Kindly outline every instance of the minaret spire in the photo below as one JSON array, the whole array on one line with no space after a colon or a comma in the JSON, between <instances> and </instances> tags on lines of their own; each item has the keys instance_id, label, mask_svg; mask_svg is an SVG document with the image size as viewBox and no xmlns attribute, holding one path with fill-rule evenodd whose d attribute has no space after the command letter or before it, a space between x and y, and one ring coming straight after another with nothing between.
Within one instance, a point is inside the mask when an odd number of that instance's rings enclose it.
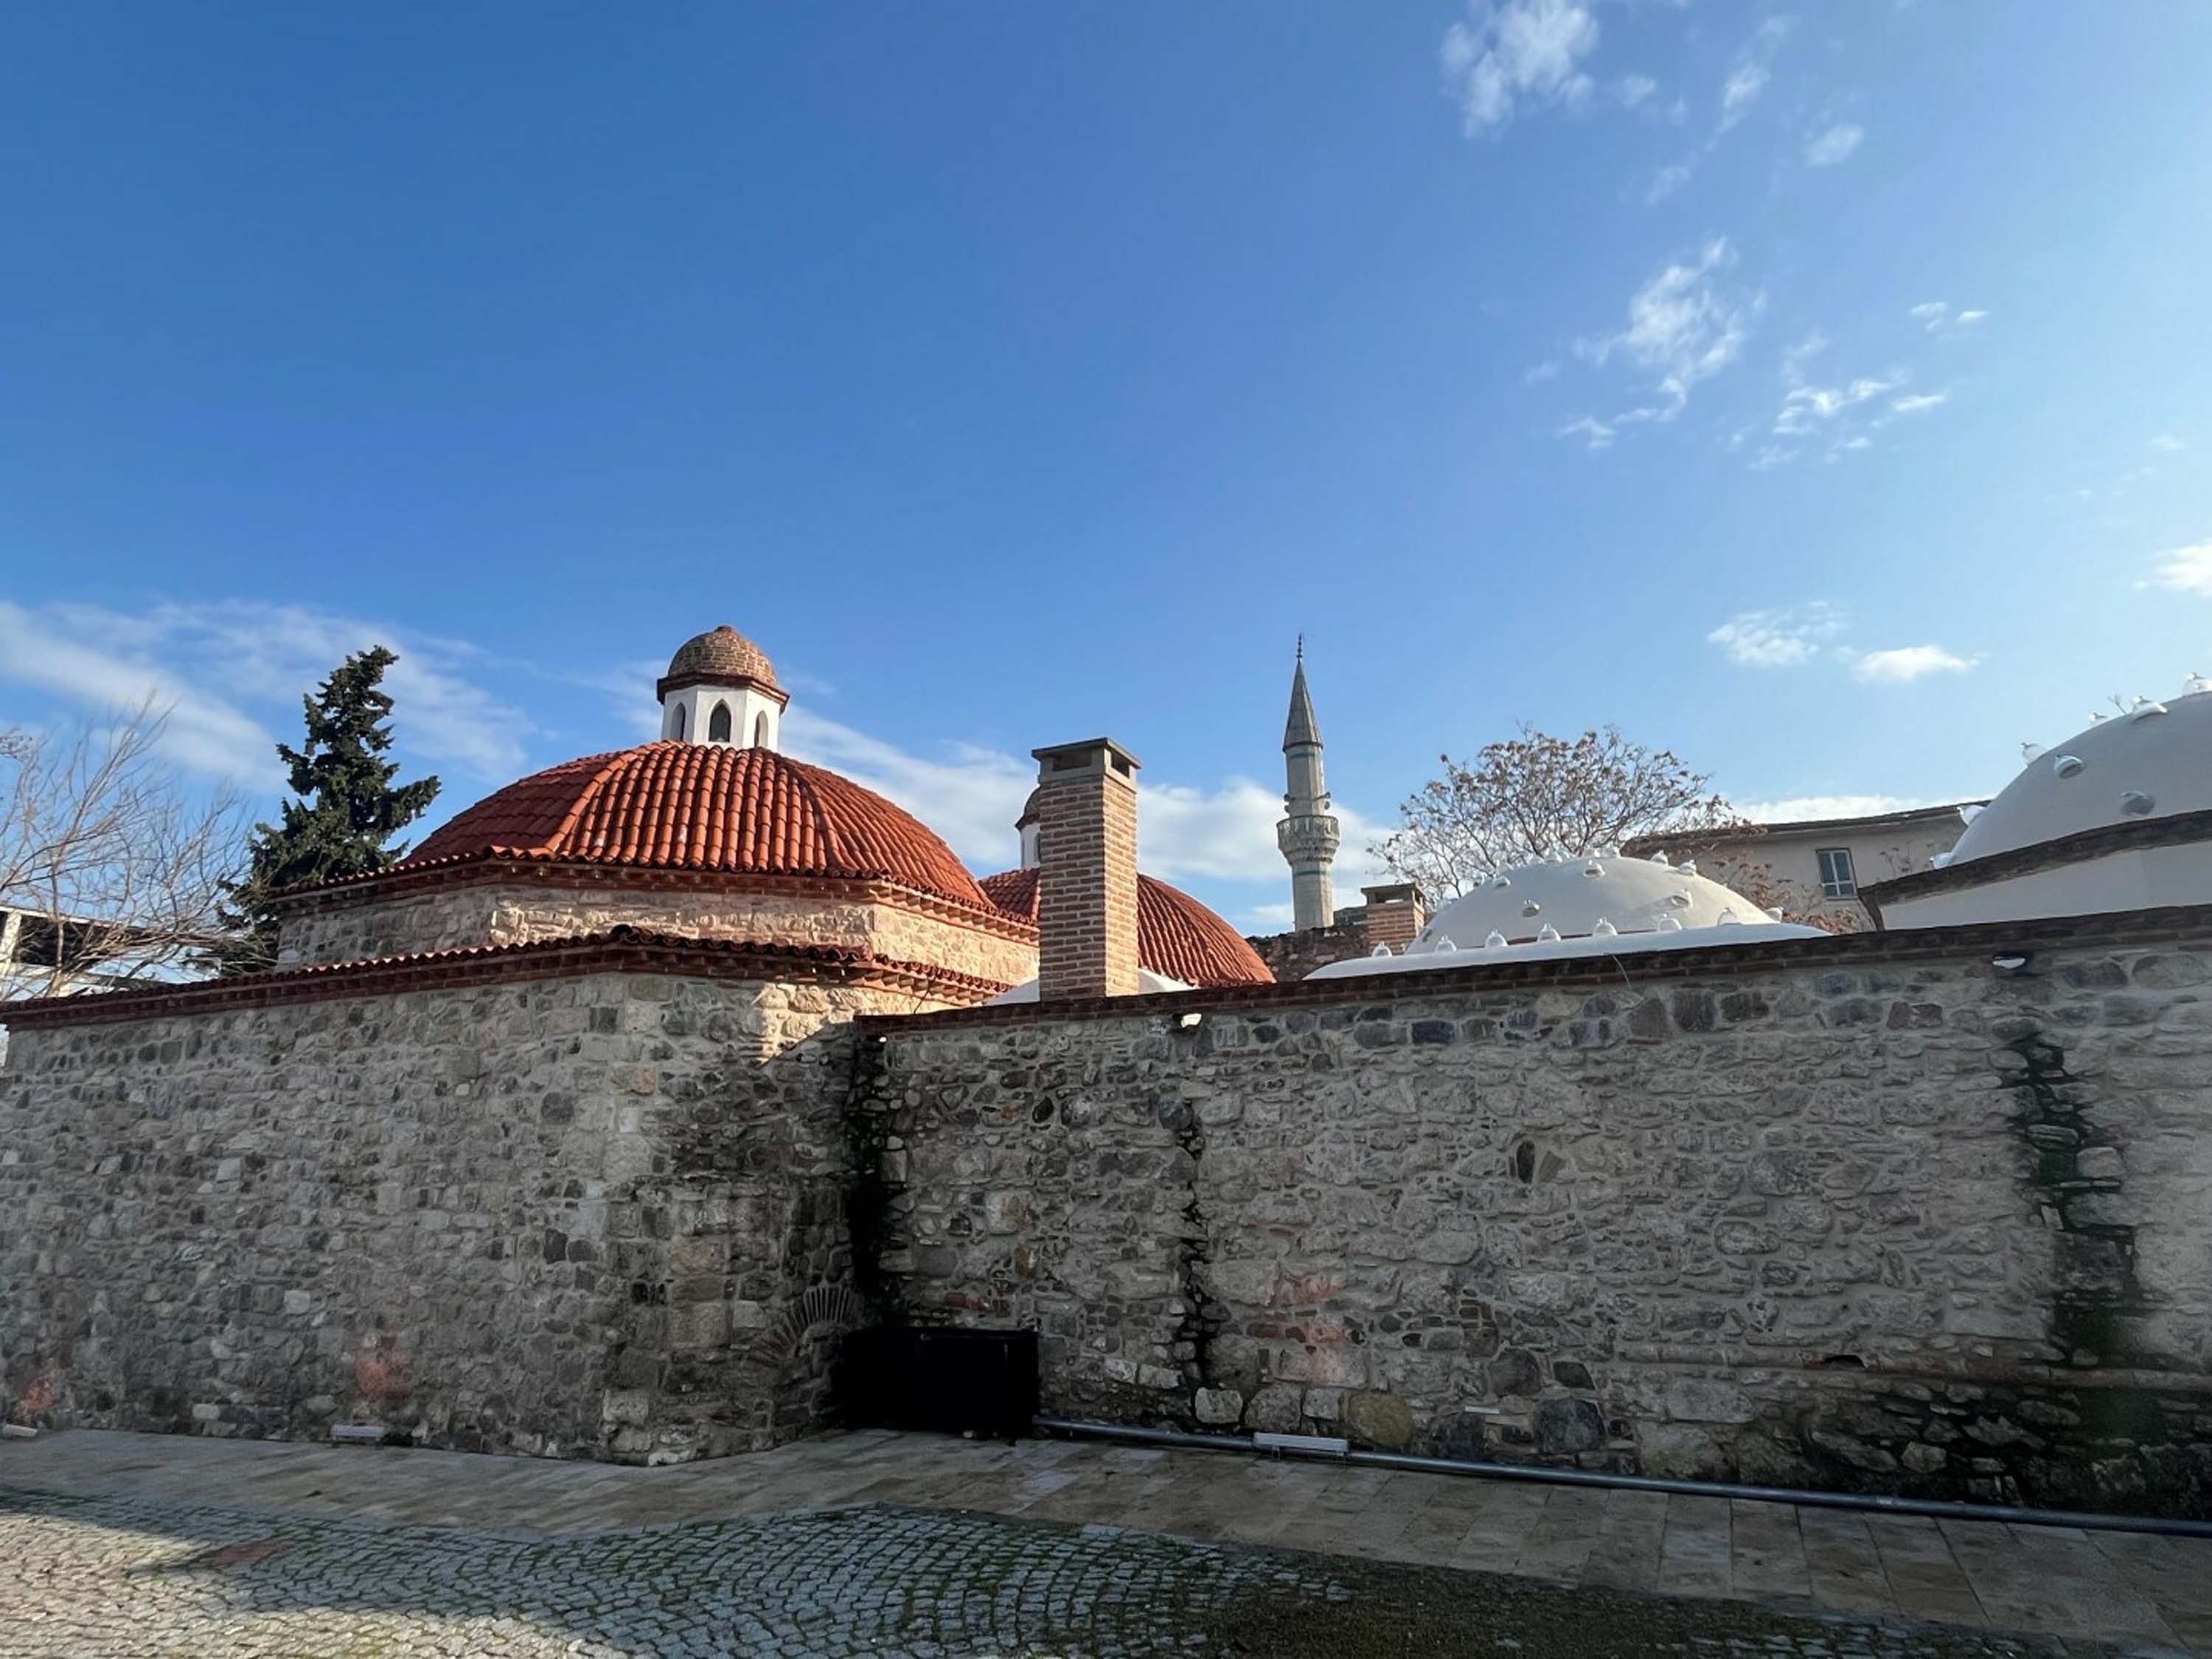
<instances>
[{"instance_id":1,"label":"minaret spire","mask_svg":"<svg viewBox=\"0 0 2212 1659\"><path fill-rule=\"evenodd\" d=\"M1289 709L1283 744L1286 771L1285 817L1278 823L1278 845L1292 872L1294 926L1300 932L1330 926L1334 920L1332 866L1340 840L1339 821L1328 812L1330 802L1325 782L1322 739L1305 674L1302 633L1298 637Z\"/></svg>"}]
</instances>

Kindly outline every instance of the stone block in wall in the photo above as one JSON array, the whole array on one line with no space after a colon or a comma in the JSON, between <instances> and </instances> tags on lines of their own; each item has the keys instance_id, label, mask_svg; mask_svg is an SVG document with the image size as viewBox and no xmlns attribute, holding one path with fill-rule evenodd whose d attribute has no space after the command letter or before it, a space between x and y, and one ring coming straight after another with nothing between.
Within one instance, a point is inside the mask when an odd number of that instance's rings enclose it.
<instances>
[{"instance_id":1,"label":"stone block in wall","mask_svg":"<svg viewBox=\"0 0 2212 1659\"><path fill-rule=\"evenodd\" d=\"M1414 1423L1407 1402L1390 1394L1361 1391L1346 1395L1343 1403L1343 1420L1354 1442L1388 1450L1402 1450L1412 1443Z\"/></svg>"}]
</instances>

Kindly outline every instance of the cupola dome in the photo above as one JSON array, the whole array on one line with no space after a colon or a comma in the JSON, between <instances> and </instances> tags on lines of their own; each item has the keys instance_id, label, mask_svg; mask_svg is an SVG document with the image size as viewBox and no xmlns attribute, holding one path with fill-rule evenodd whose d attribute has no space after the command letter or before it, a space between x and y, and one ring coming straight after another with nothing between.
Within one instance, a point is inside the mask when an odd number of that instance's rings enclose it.
<instances>
[{"instance_id":1,"label":"cupola dome","mask_svg":"<svg viewBox=\"0 0 2212 1659\"><path fill-rule=\"evenodd\" d=\"M780 747L780 722L790 696L776 682L773 666L767 654L749 638L726 624L687 640L674 654L656 690L661 706L661 737L672 741L775 750Z\"/></svg>"},{"instance_id":2,"label":"cupola dome","mask_svg":"<svg viewBox=\"0 0 2212 1659\"><path fill-rule=\"evenodd\" d=\"M769 657L754 641L725 623L685 641L674 654L659 687L663 696L674 680L709 678L726 683L747 681L775 688L775 671Z\"/></svg>"}]
</instances>

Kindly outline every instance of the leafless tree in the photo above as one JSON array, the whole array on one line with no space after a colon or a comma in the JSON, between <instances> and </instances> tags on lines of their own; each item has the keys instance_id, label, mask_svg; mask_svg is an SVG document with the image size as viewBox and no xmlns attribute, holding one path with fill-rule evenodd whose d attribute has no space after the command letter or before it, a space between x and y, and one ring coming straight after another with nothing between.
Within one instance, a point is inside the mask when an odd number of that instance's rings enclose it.
<instances>
[{"instance_id":1,"label":"leafless tree","mask_svg":"<svg viewBox=\"0 0 2212 1659\"><path fill-rule=\"evenodd\" d=\"M0 730L0 925L12 950L0 955L0 999L53 995L86 986L181 976L213 939L223 880L234 872L244 841L240 803L228 787L196 798L158 754L166 715L150 700L112 723L58 737L18 728Z\"/></svg>"},{"instance_id":2,"label":"leafless tree","mask_svg":"<svg viewBox=\"0 0 2212 1659\"><path fill-rule=\"evenodd\" d=\"M1490 873L1514 865L1583 856L1643 834L1740 826L1743 821L1711 787L1711 780L1668 750L1647 749L1610 726L1564 739L1522 726L1518 738L1490 744L1468 762L1441 757L1443 773L1401 805L1401 825L1370 850L1401 879L1414 881L1437 903L1458 896Z\"/></svg>"}]
</instances>

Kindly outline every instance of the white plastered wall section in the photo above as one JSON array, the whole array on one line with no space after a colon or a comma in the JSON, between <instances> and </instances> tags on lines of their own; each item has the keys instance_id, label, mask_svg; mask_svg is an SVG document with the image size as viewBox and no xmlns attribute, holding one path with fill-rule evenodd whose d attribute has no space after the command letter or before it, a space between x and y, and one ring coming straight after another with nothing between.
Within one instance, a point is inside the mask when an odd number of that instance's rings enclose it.
<instances>
[{"instance_id":1,"label":"white plastered wall section","mask_svg":"<svg viewBox=\"0 0 2212 1659\"><path fill-rule=\"evenodd\" d=\"M715 743L714 714L718 706L726 707L730 715L728 744L734 747L760 747L780 752L780 726L781 710L775 699L753 688L704 684L684 687L669 693L663 702L661 738L702 744Z\"/></svg>"},{"instance_id":2,"label":"white plastered wall section","mask_svg":"<svg viewBox=\"0 0 2212 1659\"><path fill-rule=\"evenodd\" d=\"M1894 902L1883 907L1882 923L1887 929L1919 928L1969 922L2027 920L2041 917L2118 913L2196 902L2212 890L2212 842L2194 842L2118 853ZM1973 866L1954 866L1963 874Z\"/></svg>"}]
</instances>

